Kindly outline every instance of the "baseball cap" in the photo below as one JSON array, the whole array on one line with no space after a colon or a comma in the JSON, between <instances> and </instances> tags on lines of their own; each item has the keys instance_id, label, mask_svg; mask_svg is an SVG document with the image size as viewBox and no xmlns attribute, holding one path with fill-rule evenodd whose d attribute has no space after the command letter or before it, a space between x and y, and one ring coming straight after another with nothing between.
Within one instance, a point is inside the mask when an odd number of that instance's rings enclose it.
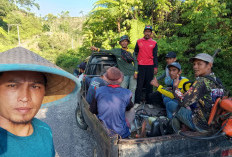
<instances>
[{"instance_id":1,"label":"baseball cap","mask_svg":"<svg viewBox=\"0 0 232 157\"><path fill-rule=\"evenodd\" d=\"M181 70L181 66L178 62L174 62L170 64L166 67L170 68L172 66L178 68L180 70Z\"/></svg>"},{"instance_id":2,"label":"baseball cap","mask_svg":"<svg viewBox=\"0 0 232 157\"><path fill-rule=\"evenodd\" d=\"M212 56L206 53L201 53L199 54L198 54L194 57L190 58L190 60L188 61L192 62L195 60L193 59L198 59L211 63L213 63L214 60Z\"/></svg>"},{"instance_id":3,"label":"baseball cap","mask_svg":"<svg viewBox=\"0 0 232 157\"><path fill-rule=\"evenodd\" d=\"M86 66L86 64L87 63L83 62L79 64L78 67L79 68L85 70Z\"/></svg>"},{"instance_id":4,"label":"baseball cap","mask_svg":"<svg viewBox=\"0 0 232 157\"><path fill-rule=\"evenodd\" d=\"M152 29L153 31L152 26L148 25L146 25L144 29L144 31L148 29L152 31Z\"/></svg>"},{"instance_id":5,"label":"baseball cap","mask_svg":"<svg viewBox=\"0 0 232 157\"><path fill-rule=\"evenodd\" d=\"M119 43L120 42L124 40L128 40L129 44L130 42L129 37L127 35L123 35L120 39Z\"/></svg>"},{"instance_id":6,"label":"baseball cap","mask_svg":"<svg viewBox=\"0 0 232 157\"><path fill-rule=\"evenodd\" d=\"M166 54L165 58L176 58L176 53L174 52L168 52L168 54Z\"/></svg>"}]
</instances>

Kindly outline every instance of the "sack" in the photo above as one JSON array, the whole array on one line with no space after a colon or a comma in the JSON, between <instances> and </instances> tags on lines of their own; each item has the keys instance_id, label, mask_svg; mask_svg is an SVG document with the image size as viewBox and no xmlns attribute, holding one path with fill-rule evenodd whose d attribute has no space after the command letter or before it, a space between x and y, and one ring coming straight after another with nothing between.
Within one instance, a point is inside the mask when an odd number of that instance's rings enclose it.
<instances>
[{"instance_id":1,"label":"sack","mask_svg":"<svg viewBox=\"0 0 232 157\"><path fill-rule=\"evenodd\" d=\"M131 53L125 50L121 49L121 58L128 63L130 63L134 62L134 58L132 57Z\"/></svg>"}]
</instances>

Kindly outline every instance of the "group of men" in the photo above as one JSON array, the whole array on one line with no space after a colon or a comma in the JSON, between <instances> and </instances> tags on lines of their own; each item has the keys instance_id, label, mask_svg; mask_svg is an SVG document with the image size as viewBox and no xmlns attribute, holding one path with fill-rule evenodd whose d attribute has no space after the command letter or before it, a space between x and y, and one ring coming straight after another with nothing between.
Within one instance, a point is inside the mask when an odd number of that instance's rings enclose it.
<instances>
[{"instance_id":1,"label":"group of men","mask_svg":"<svg viewBox=\"0 0 232 157\"><path fill-rule=\"evenodd\" d=\"M164 104L167 113L167 117L171 120L174 118L181 122L191 129L199 131L206 131L210 129L207 123L210 111L217 97L222 97L224 93L220 86L211 79L207 79L210 77L217 81L218 81L211 70L213 63L213 57L205 53L201 53L189 60L193 63L193 69L195 73L196 79L191 88L187 78L181 75L182 71L181 66L177 61L176 54L173 52L169 52L165 57L167 65L164 74L157 78L153 76L158 73L158 66L157 51L158 47L157 42L152 39L152 26L145 26L144 31L144 37L138 40L133 53L128 49L128 45L130 42L128 36L122 36L119 42L121 48L109 50L102 49L92 46L91 49L98 52L110 53L116 56L118 68L111 68L103 75L103 79L107 82L100 88L91 92L90 111L98 116L98 117L109 129L113 130L124 138L129 137L129 128L134 116L133 117L134 108L137 108L141 103L141 95L143 92L143 88L145 88L146 96L145 101L149 108L153 108L153 105ZM165 87L159 84L159 80L164 79ZM128 117L126 113L130 110L128 109L133 109L130 113ZM117 80L121 80L115 84L111 82ZM157 88L153 93L153 86Z\"/></svg>"},{"instance_id":2,"label":"group of men","mask_svg":"<svg viewBox=\"0 0 232 157\"><path fill-rule=\"evenodd\" d=\"M146 26L144 30L144 38L138 40L135 48L134 57L128 53L128 45L130 41L127 36L123 36L120 41L121 49L108 51L116 56L119 69L115 67L109 68L106 72L102 73L102 84L100 85L98 79L92 79L90 85L94 90L90 91L92 94L88 100L90 104L90 111L98 116L99 119L110 129L124 138L130 137L130 123L133 118L133 105L141 102L141 93L144 86L146 89L146 99L147 103L152 103L150 97L157 97L162 98L167 110L169 119L175 118L187 126L192 130L203 132L211 130L207 123L211 109L216 99L223 96L224 92L220 82L212 71L213 61L213 57L205 53L201 53L190 59L193 64L193 68L196 79L192 86L185 92L182 85L189 80L181 75L181 68L180 64L176 62L176 57L174 53L169 53L166 57L167 65L165 75L165 80L166 88L159 84L158 80L153 76L157 74L158 63L157 58L157 43L151 39L152 31L152 26ZM55 156L51 129L48 125L34 117L41 106L41 104L46 105L54 104L58 100L61 102L66 100L68 96L76 94L78 85L78 81L76 77L64 71L55 65L34 53L21 47L16 47L0 54L0 156ZM156 87L159 94L152 93L152 85ZM98 48L92 47L93 50L102 51ZM100 88L94 89L96 85ZM125 88L129 85L129 89ZM137 87L134 91L137 82Z\"/></svg>"}]
</instances>

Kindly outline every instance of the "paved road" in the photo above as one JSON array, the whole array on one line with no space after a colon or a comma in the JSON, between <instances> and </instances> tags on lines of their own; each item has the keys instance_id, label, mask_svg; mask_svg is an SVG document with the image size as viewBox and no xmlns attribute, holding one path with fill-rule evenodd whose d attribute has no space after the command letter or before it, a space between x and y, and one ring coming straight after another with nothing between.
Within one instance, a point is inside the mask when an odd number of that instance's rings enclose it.
<instances>
[{"instance_id":1,"label":"paved road","mask_svg":"<svg viewBox=\"0 0 232 157\"><path fill-rule=\"evenodd\" d=\"M63 104L61 104L57 106L52 106L46 109L40 109L39 113L35 116L38 118L47 123L51 127L53 132L54 144L56 152L56 157L92 157L93 155L93 150L92 148L97 145L96 144L91 133L89 131L85 131L78 128L76 124L75 117L75 112L77 101L77 99L73 99Z\"/></svg>"}]
</instances>

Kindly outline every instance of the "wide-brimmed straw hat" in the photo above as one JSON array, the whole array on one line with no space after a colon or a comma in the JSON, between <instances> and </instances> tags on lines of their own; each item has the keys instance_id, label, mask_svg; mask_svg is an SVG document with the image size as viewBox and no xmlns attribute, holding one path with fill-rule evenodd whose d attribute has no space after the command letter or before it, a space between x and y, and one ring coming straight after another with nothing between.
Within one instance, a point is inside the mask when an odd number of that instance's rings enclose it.
<instances>
[{"instance_id":1,"label":"wide-brimmed straw hat","mask_svg":"<svg viewBox=\"0 0 232 157\"><path fill-rule=\"evenodd\" d=\"M72 97L76 97L77 88L81 88L77 86L77 78L71 74L65 71L59 67L54 64L43 58L37 54L22 47L18 47L11 49L4 52L0 53L0 72L13 71L30 71L41 72L45 75L47 80L45 97L44 98L42 107L46 107L52 105L59 104L68 100Z\"/></svg>"},{"instance_id":2,"label":"wide-brimmed straw hat","mask_svg":"<svg viewBox=\"0 0 232 157\"><path fill-rule=\"evenodd\" d=\"M121 83L123 80L124 76L123 74L118 68L114 67L110 67L110 69L109 67L104 75L103 75L105 79L108 83L113 85L117 85L121 84Z\"/></svg>"}]
</instances>

